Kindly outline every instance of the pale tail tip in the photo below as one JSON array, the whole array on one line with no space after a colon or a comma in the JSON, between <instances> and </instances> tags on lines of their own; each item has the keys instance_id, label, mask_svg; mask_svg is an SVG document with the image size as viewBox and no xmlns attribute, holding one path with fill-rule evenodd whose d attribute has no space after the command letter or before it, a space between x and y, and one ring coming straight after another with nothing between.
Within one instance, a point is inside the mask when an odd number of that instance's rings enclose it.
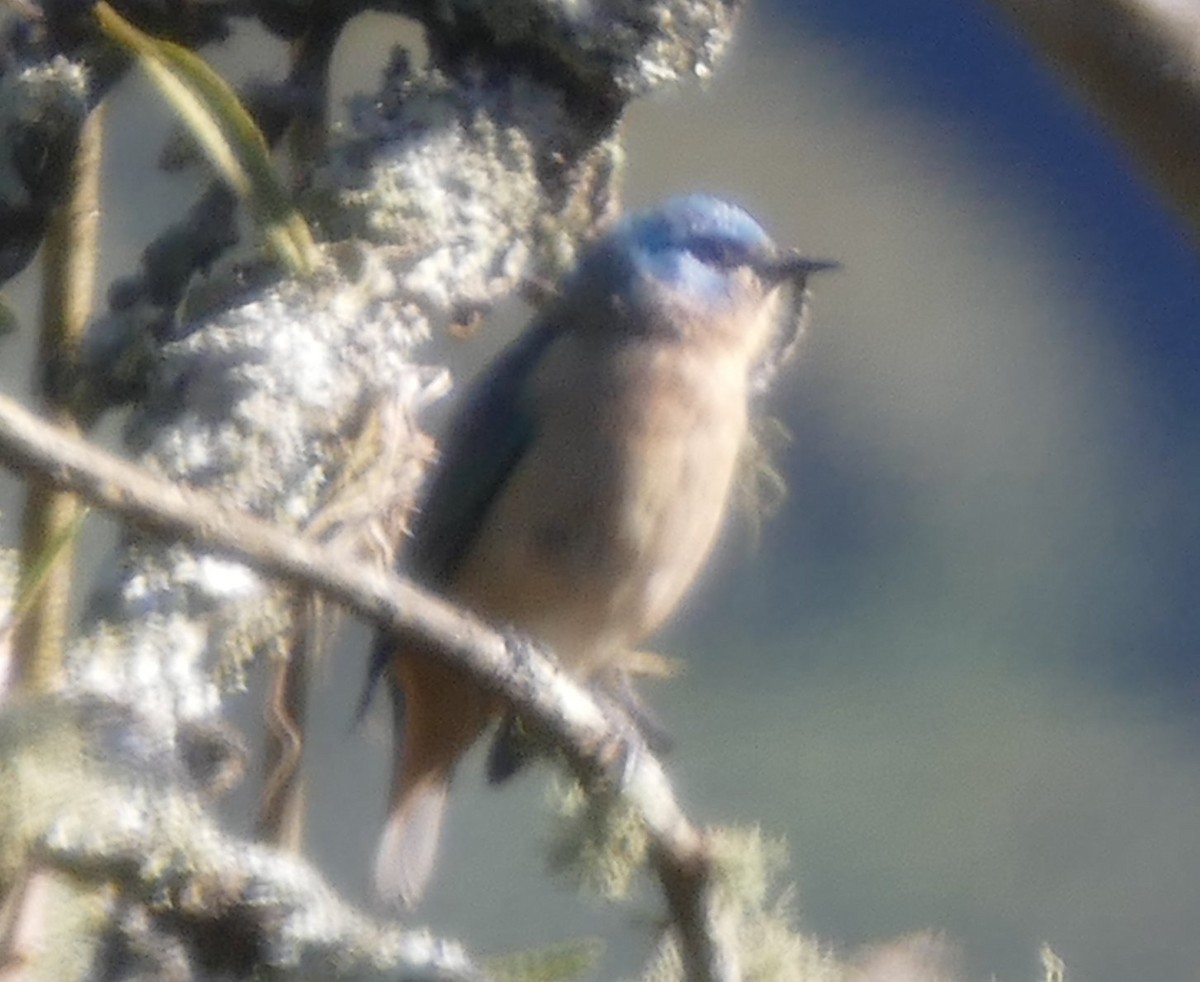
<instances>
[{"instance_id":1,"label":"pale tail tip","mask_svg":"<svg viewBox=\"0 0 1200 982\"><path fill-rule=\"evenodd\" d=\"M377 894L386 901L411 908L419 902L430 881L437 856L440 831L446 796L445 785L424 788L410 796L388 816L377 850L374 867L374 883Z\"/></svg>"}]
</instances>

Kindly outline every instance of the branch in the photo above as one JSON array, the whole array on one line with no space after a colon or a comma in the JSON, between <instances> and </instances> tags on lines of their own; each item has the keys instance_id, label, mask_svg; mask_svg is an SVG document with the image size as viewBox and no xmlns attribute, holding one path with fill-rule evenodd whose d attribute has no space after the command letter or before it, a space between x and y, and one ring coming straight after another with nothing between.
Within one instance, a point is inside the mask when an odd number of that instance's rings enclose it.
<instances>
[{"instance_id":1,"label":"branch","mask_svg":"<svg viewBox=\"0 0 1200 982\"><path fill-rule=\"evenodd\" d=\"M11 469L42 474L46 479L148 531L182 539L200 548L218 550L301 587L320 591L349 610L405 638L415 639L512 703L525 718L552 737L589 787L617 787L645 820L657 873L683 950L686 977L697 982L738 978L732 943L720 922L711 887L711 867L704 839L679 808L662 767L635 733L610 721L590 695L530 643L506 636L408 581L367 567L345 552L320 546L229 508L197 491L166 482L37 419L10 399L0 396L0 462Z\"/></svg>"},{"instance_id":2,"label":"branch","mask_svg":"<svg viewBox=\"0 0 1200 982\"><path fill-rule=\"evenodd\" d=\"M84 120L63 192L63 202L52 209L42 255L42 301L38 362L41 368L41 393L51 419L58 425L78 433L78 418L70 399L55 380L75 367L92 304L98 252L99 198L104 113L99 106ZM23 512L21 541L22 593L28 591L28 605L18 620L14 642L16 679L24 686L37 691L52 691L61 669L74 567L74 536L82 513L72 495L47 489L42 482L30 481ZM43 566L41 581L34 585L39 567Z\"/></svg>"},{"instance_id":3,"label":"branch","mask_svg":"<svg viewBox=\"0 0 1200 982\"><path fill-rule=\"evenodd\" d=\"M1099 114L1127 144L1196 235L1200 235L1200 43L1200 8L1192 3L1169 0L992 0L993 6L1006 14L1063 75L1080 89Z\"/></svg>"},{"instance_id":4,"label":"branch","mask_svg":"<svg viewBox=\"0 0 1200 982\"><path fill-rule=\"evenodd\" d=\"M87 979L103 982L156 978L184 982L230 978L321 979L372 982L397 979L483 982L484 974L457 943L369 918L340 899L312 865L279 849L225 833L210 812L211 801L244 765L245 750L226 728L201 723L177 727L170 715L119 697L89 695L68 687L53 695L29 695L6 703L0 717L0 780L6 806L0 809L0 840L6 860L0 875L0 981L36 978Z\"/></svg>"}]
</instances>

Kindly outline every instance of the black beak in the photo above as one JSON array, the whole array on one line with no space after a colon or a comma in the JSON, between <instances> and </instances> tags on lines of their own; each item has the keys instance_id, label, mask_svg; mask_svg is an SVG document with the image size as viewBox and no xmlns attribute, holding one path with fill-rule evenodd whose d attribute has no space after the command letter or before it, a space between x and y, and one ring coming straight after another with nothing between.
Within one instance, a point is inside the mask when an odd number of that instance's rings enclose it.
<instances>
[{"instance_id":1,"label":"black beak","mask_svg":"<svg viewBox=\"0 0 1200 982\"><path fill-rule=\"evenodd\" d=\"M831 260L807 258L794 250L788 250L774 255L764 260L758 267L759 275L769 283L780 284L789 280L802 289L806 285L808 277L814 273L841 268L839 262Z\"/></svg>"}]
</instances>

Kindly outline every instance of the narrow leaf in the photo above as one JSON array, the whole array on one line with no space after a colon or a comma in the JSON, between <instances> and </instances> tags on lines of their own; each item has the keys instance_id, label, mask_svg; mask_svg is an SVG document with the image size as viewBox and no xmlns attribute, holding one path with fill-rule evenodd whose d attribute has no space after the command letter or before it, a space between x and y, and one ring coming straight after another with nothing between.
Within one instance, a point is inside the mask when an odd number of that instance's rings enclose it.
<instances>
[{"instance_id":1,"label":"narrow leaf","mask_svg":"<svg viewBox=\"0 0 1200 982\"><path fill-rule=\"evenodd\" d=\"M19 585L10 623L16 624L37 597L55 563L67 546L73 542L79 533L91 509L82 506L72 520L50 541L36 558L22 579Z\"/></svg>"},{"instance_id":2,"label":"narrow leaf","mask_svg":"<svg viewBox=\"0 0 1200 982\"><path fill-rule=\"evenodd\" d=\"M18 328L18 319L16 315L10 308L2 297L0 297L0 337L13 332Z\"/></svg>"},{"instance_id":3,"label":"narrow leaf","mask_svg":"<svg viewBox=\"0 0 1200 982\"><path fill-rule=\"evenodd\" d=\"M141 64L164 98L169 102L215 169L243 200L276 256L296 273L309 273L315 264L316 251L309 229L290 199L273 166L265 139L231 87L197 55L180 45L145 34L119 15L107 2L97 3L93 8L101 28L110 39L137 56Z\"/></svg>"},{"instance_id":4,"label":"narrow leaf","mask_svg":"<svg viewBox=\"0 0 1200 982\"><path fill-rule=\"evenodd\" d=\"M567 940L539 948L493 956L487 959L487 969L490 976L498 982L567 982L578 979L593 970L603 952L603 942L593 937Z\"/></svg>"}]
</instances>

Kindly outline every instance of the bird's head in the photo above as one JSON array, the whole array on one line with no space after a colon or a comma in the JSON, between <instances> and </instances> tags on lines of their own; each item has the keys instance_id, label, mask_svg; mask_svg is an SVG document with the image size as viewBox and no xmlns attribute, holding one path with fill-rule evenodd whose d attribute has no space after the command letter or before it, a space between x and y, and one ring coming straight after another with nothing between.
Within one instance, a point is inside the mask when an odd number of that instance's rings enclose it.
<instances>
[{"instance_id":1,"label":"bird's head","mask_svg":"<svg viewBox=\"0 0 1200 982\"><path fill-rule=\"evenodd\" d=\"M739 333L737 325L756 326L752 333L766 336L765 322L778 322L781 287L792 286L797 297L802 294L809 274L837 265L828 261L807 259L794 251L779 248L753 217L741 208L709 194L695 193L670 198L657 208L629 214L582 261L576 282L586 281L634 315L643 315L650 330L682 329L691 334L714 334L703 325L723 328L717 334ZM631 316L629 324L637 331L643 321Z\"/></svg>"},{"instance_id":2,"label":"bird's head","mask_svg":"<svg viewBox=\"0 0 1200 982\"><path fill-rule=\"evenodd\" d=\"M796 282L817 269L829 267L830 263L805 259L796 252L779 249L755 219L740 207L708 194L696 193L670 198L657 209L635 213L624 220L613 232L614 245L627 251L635 272L703 303L722 305L739 302L769 293L782 284Z\"/></svg>"}]
</instances>

